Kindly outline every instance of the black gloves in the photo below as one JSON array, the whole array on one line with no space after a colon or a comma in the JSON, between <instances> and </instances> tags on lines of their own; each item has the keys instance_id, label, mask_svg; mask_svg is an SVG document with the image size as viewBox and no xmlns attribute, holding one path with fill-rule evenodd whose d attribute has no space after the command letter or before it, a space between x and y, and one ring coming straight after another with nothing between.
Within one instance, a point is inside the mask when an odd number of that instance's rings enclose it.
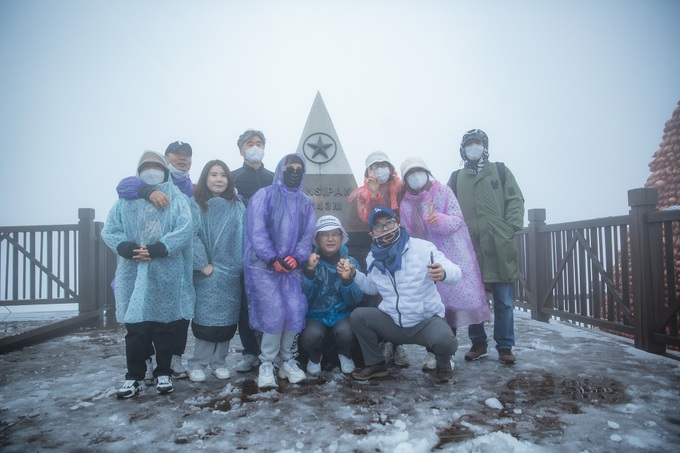
<instances>
[{"instance_id":1,"label":"black gloves","mask_svg":"<svg viewBox=\"0 0 680 453\"><path fill-rule=\"evenodd\" d=\"M150 258L160 258L167 257L169 253L165 245L159 242L147 245L146 247L149 253Z\"/></svg>"},{"instance_id":2,"label":"black gloves","mask_svg":"<svg viewBox=\"0 0 680 453\"><path fill-rule=\"evenodd\" d=\"M121 242L117 248L117 253L122 257L128 259L132 259L134 255L134 250L139 248L139 246L132 242Z\"/></svg>"}]
</instances>

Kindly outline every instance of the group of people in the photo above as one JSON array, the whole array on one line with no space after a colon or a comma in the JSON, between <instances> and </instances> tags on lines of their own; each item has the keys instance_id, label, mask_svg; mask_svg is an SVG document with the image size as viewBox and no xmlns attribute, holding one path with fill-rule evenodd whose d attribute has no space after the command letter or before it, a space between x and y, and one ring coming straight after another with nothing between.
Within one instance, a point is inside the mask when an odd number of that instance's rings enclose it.
<instances>
[{"instance_id":1,"label":"group of people","mask_svg":"<svg viewBox=\"0 0 680 453\"><path fill-rule=\"evenodd\" d=\"M109 213L101 237L119 256L114 287L118 322L125 323L127 374L116 396L129 399L154 382L159 393L173 392L172 378L186 377L195 382L206 381L206 370L220 380L231 377L225 360L237 328L244 350L235 370L244 373L258 367L257 386L263 389L276 388L277 377L296 384L331 364L359 381L386 376L389 363L407 367L410 362L402 345L417 344L426 347L422 370L433 371L439 383L453 380L453 356L457 349L456 328L467 326L472 346L464 360L476 360L487 355L487 338L483 323L491 318L486 293L492 294L495 319L494 337L501 362L515 364L512 283L518 278L515 232L523 227L524 199L510 169L488 160L488 136L478 128L465 133L459 150L465 168L454 172L446 186L435 179L422 157L407 158L400 167L403 181L385 153L375 151L367 157L364 184L350 195L372 238L365 271L347 249L348 235L338 218L328 215L317 219L311 200L302 190L306 168L305 156L294 152L283 157L273 173L262 164L266 139L260 131L249 129L236 141L244 164L232 172L224 162L215 159L206 164L195 187L189 177L193 149L185 142L170 143L164 156L146 150L139 160L136 176L123 179L118 186L119 199ZM196 341L193 355L183 364L189 324Z\"/></svg>"}]
</instances>

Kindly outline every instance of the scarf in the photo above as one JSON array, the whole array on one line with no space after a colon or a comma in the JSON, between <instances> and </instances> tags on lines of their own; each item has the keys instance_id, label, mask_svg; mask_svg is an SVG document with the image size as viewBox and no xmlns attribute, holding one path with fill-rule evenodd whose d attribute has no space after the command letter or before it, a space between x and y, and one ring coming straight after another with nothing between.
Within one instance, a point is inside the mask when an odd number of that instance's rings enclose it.
<instances>
[{"instance_id":1,"label":"scarf","mask_svg":"<svg viewBox=\"0 0 680 453\"><path fill-rule=\"evenodd\" d=\"M404 248L410 237L406 229L400 226L399 229L400 234L398 239L391 245L387 247L379 247L375 239L371 245L371 250L374 260L369 267L368 271L369 273L374 266L378 268L383 274L387 271L393 273L401 269L401 264Z\"/></svg>"}]
</instances>

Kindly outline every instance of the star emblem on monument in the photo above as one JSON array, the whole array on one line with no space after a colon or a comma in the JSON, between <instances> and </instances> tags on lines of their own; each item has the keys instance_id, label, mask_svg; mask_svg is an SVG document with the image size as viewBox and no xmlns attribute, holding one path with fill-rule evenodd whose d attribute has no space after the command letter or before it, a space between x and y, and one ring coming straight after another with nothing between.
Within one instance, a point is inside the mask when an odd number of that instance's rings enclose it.
<instances>
[{"instance_id":1,"label":"star emblem on monument","mask_svg":"<svg viewBox=\"0 0 680 453\"><path fill-rule=\"evenodd\" d=\"M303 151L306 157L312 162L322 164L331 161L335 156L337 148L335 141L330 135L323 133L316 133L310 135L305 141L303 148Z\"/></svg>"}]
</instances>

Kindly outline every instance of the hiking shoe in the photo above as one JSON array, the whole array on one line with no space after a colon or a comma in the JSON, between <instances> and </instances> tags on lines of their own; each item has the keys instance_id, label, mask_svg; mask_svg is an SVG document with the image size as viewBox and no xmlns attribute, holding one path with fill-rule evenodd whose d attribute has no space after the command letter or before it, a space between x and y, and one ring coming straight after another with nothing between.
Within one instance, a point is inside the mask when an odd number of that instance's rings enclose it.
<instances>
[{"instance_id":1,"label":"hiking shoe","mask_svg":"<svg viewBox=\"0 0 680 453\"><path fill-rule=\"evenodd\" d=\"M277 386L276 380L274 374L274 368L272 362L263 362L259 368L259 372L257 382L258 388L276 388Z\"/></svg>"},{"instance_id":2,"label":"hiking shoe","mask_svg":"<svg viewBox=\"0 0 680 453\"><path fill-rule=\"evenodd\" d=\"M204 370L202 369L190 369L188 372L188 376L190 381L195 382L203 382L206 380L206 376Z\"/></svg>"},{"instance_id":3,"label":"hiking shoe","mask_svg":"<svg viewBox=\"0 0 680 453\"><path fill-rule=\"evenodd\" d=\"M306 369L308 373L312 375L316 375L320 373L321 371L321 365L319 361L319 363L315 363L310 359L307 364L307 365Z\"/></svg>"},{"instance_id":4,"label":"hiking shoe","mask_svg":"<svg viewBox=\"0 0 680 453\"><path fill-rule=\"evenodd\" d=\"M154 369L153 356L146 360L146 370L144 378L144 383L147 385L152 385L155 383L155 379L153 373Z\"/></svg>"},{"instance_id":5,"label":"hiking shoe","mask_svg":"<svg viewBox=\"0 0 680 453\"><path fill-rule=\"evenodd\" d=\"M394 356L394 347L392 343L387 342L383 342L381 347L383 356L384 357L385 363L389 365L393 360Z\"/></svg>"},{"instance_id":6,"label":"hiking shoe","mask_svg":"<svg viewBox=\"0 0 680 453\"><path fill-rule=\"evenodd\" d=\"M393 362L396 366L404 368L410 366L410 361L404 349L403 345L397 345L394 350L394 355Z\"/></svg>"},{"instance_id":7,"label":"hiking shoe","mask_svg":"<svg viewBox=\"0 0 680 453\"><path fill-rule=\"evenodd\" d=\"M516 362L516 358L510 349L504 348L498 350L499 360L506 364L515 364Z\"/></svg>"},{"instance_id":8,"label":"hiking shoe","mask_svg":"<svg viewBox=\"0 0 680 453\"><path fill-rule=\"evenodd\" d=\"M172 382L169 376L158 376L157 381L156 388L159 393L162 394L173 393L174 389Z\"/></svg>"},{"instance_id":9,"label":"hiking shoe","mask_svg":"<svg viewBox=\"0 0 680 453\"><path fill-rule=\"evenodd\" d=\"M301 381L306 379L305 373L300 369L298 364L296 360L291 359L282 363L279 369L278 373L280 378L285 379L287 378L290 383L297 383Z\"/></svg>"},{"instance_id":10,"label":"hiking shoe","mask_svg":"<svg viewBox=\"0 0 680 453\"><path fill-rule=\"evenodd\" d=\"M242 358L236 366L235 369L238 372L242 373L251 371L251 369L259 365L260 363L259 359L255 355L247 354L242 356Z\"/></svg>"},{"instance_id":11,"label":"hiking shoe","mask_svg":"<svg viewBox=\"0 0 680 453\"><path fill-rule=\"evenodd\" d=\"M230 374L229 370L225 367L218 367L212 369L212 372L218 379L223 380L229 379L231 375Z\"/></svg>"},{"instance_id":12,"label":"hiking shoe","mask_svg":"<svg viewBox=\"0 0 680 453\"><path fill-rule=\"evenodd\" d=\"M343 355L344 354L338 354L338 357L340 362L340 366L342 373L349 374L355 371L356 367L352 359Z\"/></svg>"},{"instance_id":13,"label":"hiking shoe","mask_svg":"<svg viewBox=\"0 0 680 453\"><path fill-rule=\"evenodd\" d=\"M125 380L121 387L116 393L117 399L126 399L131 398L139 394L145 386L143 381L131 380Z\"/></svg>"},{"instance_id":14,"label":"hiking shoe","mask_svg":"<svg viewBox=\"0 0 680 453\"><path fill-rule=\"evenodd\" d=\"M423 372L424 371L432 371L436 369L436 361L434 353L430 352L428 352L425 357L422 367Z\"/></svg>"},{"instance_id":15,"label":"hiking shoe","mask_svg":"<svg viewBox=\"0 0 680 453\"><path fill-rule=\"evenodd\" d=\"M445 383L453 380L454 372L450 361L447 366L442 367L437 365L436 368L436 378L439 383Z\"/></svg>"},{"instance_id":16,"label":"hiking shoe","mask_svg":"<svg viewBox=\"0 0 680 453\"><path fill-rule=\"evenodd\" d=\"M354 379L361 380L368 380L374 378L380 377L384 377L388 375L388 367L386 363L382 362L374 365L365 367L354 371L350 374Z\"/></svg>"},{"instance_id":17,"label":"hiking shoe","mask_svg":"<svg viewBox=\"0 0 680 453\"><path fill-rule=\"evenodd\" d=\"M187 378L187 371L182 363L181 356L177 355L173 355L171 363L172 375L173 378L178 379Z\"/></svg>"},{"instance_id":18,"label":"hiking shoe","mask_svg":"<svg viewBox=\"0 0 680 453\"><path fill-rule=\"evenodd\" d=\"M466 353L464 357L466 361L472 361L477 360L487 355L487 345L484 343L473 343L471 349Z\"/></svg>"}]
</instances>

